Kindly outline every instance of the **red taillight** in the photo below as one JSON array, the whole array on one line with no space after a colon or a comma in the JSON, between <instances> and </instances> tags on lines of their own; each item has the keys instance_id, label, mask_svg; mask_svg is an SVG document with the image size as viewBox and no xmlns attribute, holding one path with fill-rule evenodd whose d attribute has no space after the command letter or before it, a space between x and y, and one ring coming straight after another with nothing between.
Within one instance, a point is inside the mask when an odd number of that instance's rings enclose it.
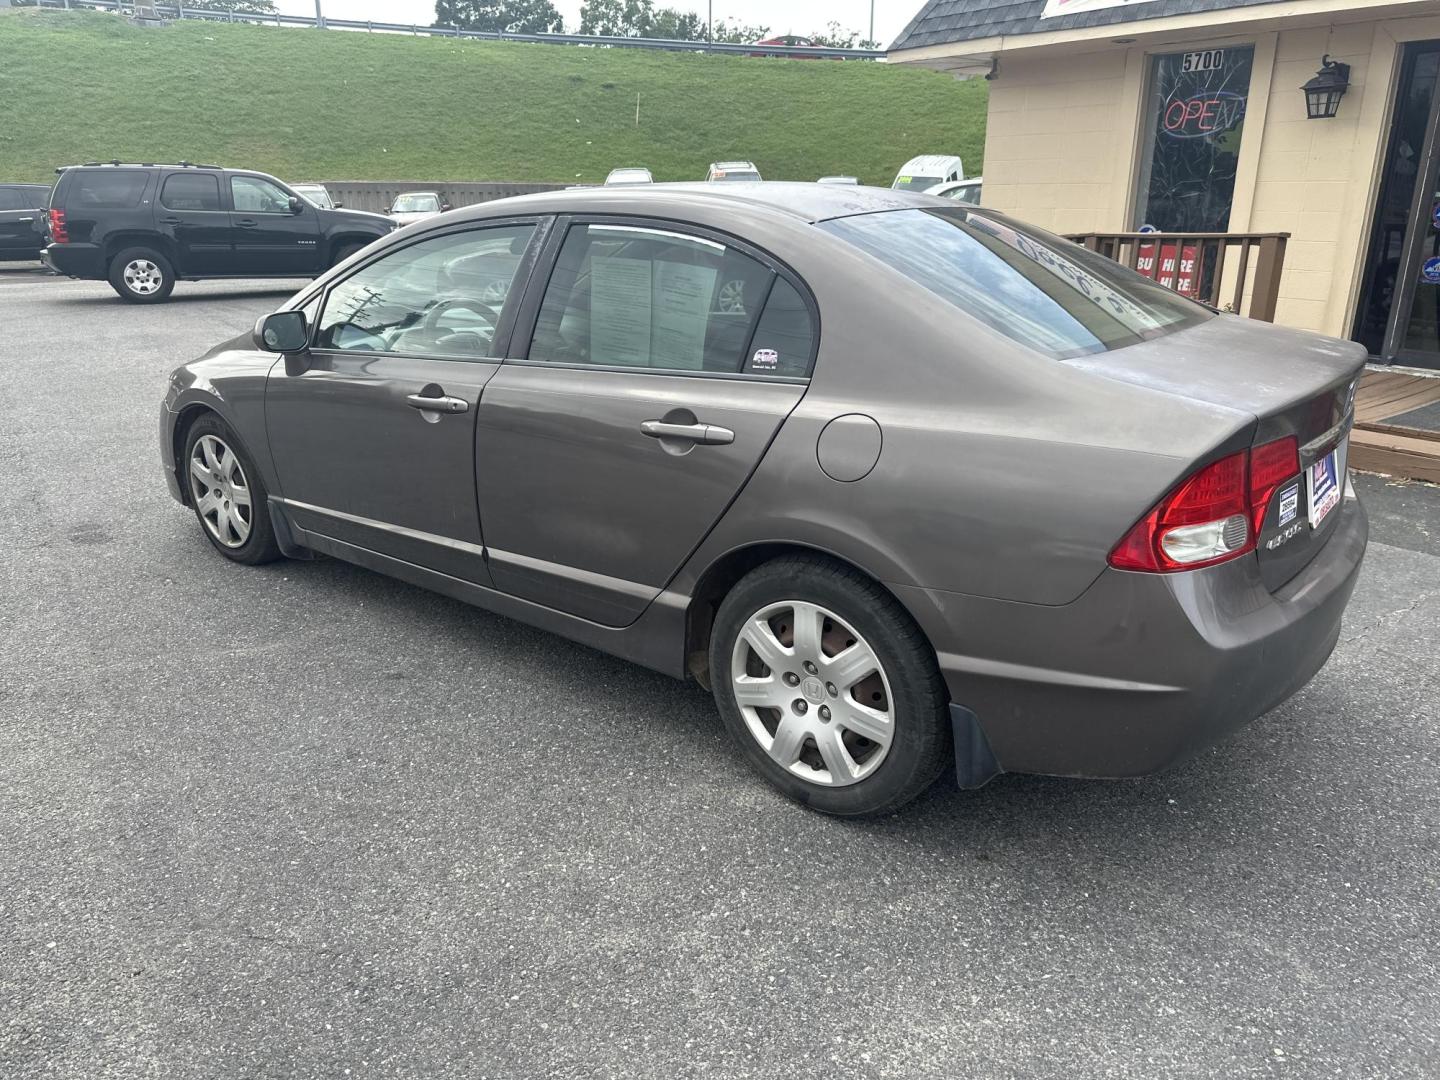
<instances>
[{"instance_id":1,"label":"red taillight","mask_svg":"<svg viewBox=\"0 0 1440 1080\"><path fill-rule=\"evenodd\" d=\"M1300 472L1297 438L1288 436L1210 463L1191 475L1135 525L1110 554L1109 563L1115 568L1153 572L1171 572L1213 565L1243 555L1254 548L1275 490Z\"/></svg>"},{"instance_id":2,"label":"red taillight","mask_svg":"<svg viewBox=\"0 0 1440 1080\"><path fill-rule=\"evenodd\" d=\"M1285 482L1299 473L1298 440L1292 435L1253 448L1251 455L1249 490L1252 509L1252 527L1258 537L1271 499L1278 488Z\"/></svg>"},{"instance_id":3,"label":"red taillight","mask_svg":"<svg viewBox=\"0 0 1440 1080\"><path fill-rule=\"evenodd\" d=\"M66 223L65 210L52 208L48 211L49 229L51 240L55 243L69 243L69 238Z\"/></svg>"}]
</instances>

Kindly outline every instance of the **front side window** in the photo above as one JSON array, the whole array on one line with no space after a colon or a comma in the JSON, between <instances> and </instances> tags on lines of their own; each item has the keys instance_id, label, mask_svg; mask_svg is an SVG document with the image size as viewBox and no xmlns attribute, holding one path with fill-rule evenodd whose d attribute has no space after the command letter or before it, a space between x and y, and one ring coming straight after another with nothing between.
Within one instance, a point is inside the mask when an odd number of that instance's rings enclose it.
<instances>
[{"instance_id":1,"label":"front side window","mask_svg":"<svg viewBox=\"0 0 1440 1080\"><path fill-rule=\"evenodd\" d=\"M359 270L330 289L319 321L316 348L459 359L493 356L495 331L533 230L530 224L498 226L439 236L404 247Z\"/></svg>"},{"instance_id":2,"label":"front side window","mask_svg":"<svg viewBox=\"0 0 1440 1080\"><path fill-rule=\"evenodd\" d=\"M392 212L399 213L438 213L441 209L439 198L433 194L410 194L398 196L392 206Z\"/></svg>"},{"instance_id":3,"label":"front side window","mask_svg":"<svg viewBox=\"0 0 1440 1080\"><path fill-rule=\"evenodd\" d=\"M1228 228L1249 92L1254 47L1237 46L1153 56L1146 108L1146 138L1135 223L1170 232L1225 232Z\"/></svg>"},{"instance_id":4,"label":"front side window","mask_svg":"<svg viewBox=\"0 0 1440 1080\"><path fill-rule=\"evenodd\" d=\"M771 287L774 272L754 259L717 241L661 228L591 224L571 227L547 287L528 358L548 362L678 371L741 372L749 358L745 349Z\"/></svg>"},{"instance_id":5,"label":"front side window","mask_svg":"<svg viewBox=\"0 0 1440 1080\"><path fill-rule=\"evenodd\" d=\"M269 181L257 177L243 176L232 176L231 181L234 209L239 212L268 213L290 213L289 195L277 185Z\"/></svg>"},{"instance_id":6,"label":"front side window","mask_svg":"<svg viewBox=\"0 0 1440 1080\"><path fill-rule=\"evenodd\" d=\"M831 220L819 226L855 245L998 332L1046 355L1062 358L1120 348L1213 318L1208 310L1114 262L1067 241L998 215L957 208L900 210Z\"/></svg>"},{"instance_id":7,"label":"front side window","mask_svg":"<svg viewBox=\"0 0 1440 1080\"><path fill-rule=\"evenodd\" d=\"M217 178L213 174L196 173L192 174L173 174L165 180L161 195L161 204L168 209L210 211L221 209L219 186Z\"/></svg>"},{"instance_id":8,"label":"front side window","mask_svg":"<svg viewBox=\"0 0 1440 1080\"><path fill-rule=\"evenodd\" d=\"M148 174L138 170L93 169L80 171L76 177L72 190L67 193L67 201L82 209L117 209L134 207L138 205L148 183Z\"/></svg>"}]
</instances>

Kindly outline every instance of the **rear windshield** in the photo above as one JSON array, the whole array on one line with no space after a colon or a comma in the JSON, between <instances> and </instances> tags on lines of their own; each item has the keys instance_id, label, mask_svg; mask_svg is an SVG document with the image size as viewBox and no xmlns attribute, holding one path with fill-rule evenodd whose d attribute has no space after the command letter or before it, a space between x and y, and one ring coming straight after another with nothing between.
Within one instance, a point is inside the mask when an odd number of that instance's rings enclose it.
<instances>
[{"instance_id":1,"label":"rear windshield","mask_svg":"<svg viewBox=\"0 0 1440 1080\"><path fill-rule=\"evenodd\" d=\"M1064 358L1120 348L1213 318L1211 311L1104 257L1058 237L994 214L977 212L958 206L885 212L821 222L821 227L858 247L1004 335L1051 357Z\"/></svg>"},{"instance_id":2,"label":"rear windshield","mask_svg":"<svg viewBox=\"0 0 1440 1080\"><path fill-rule=\"evenodd\" d=\"M762 178L756 170L728 170L722 171L718 170L711 175L711 181L758 181Z\"/></svg>"},{"instance_id":3,"label":"rear windshield","mask_svg":"<svg viewBox=\"0 0 1440 1080\"><path fill-rule=\"evenodd\" d=\"M67 203L78 208L130 208L138 205L149 178L148 173L137 170L107 169L79 170L64 198Z\"/></svg>"},{"instance_id":4,"label":"rear windshield","mask_svg":"<svg viewBox=\"0 0 1440 1080\"><path fill-rule=\"evenodd\" d=\"M892 185L893 189L923 192L942 182L943 177L935 176L900 175Z\"/></svg>"}]
</instances>

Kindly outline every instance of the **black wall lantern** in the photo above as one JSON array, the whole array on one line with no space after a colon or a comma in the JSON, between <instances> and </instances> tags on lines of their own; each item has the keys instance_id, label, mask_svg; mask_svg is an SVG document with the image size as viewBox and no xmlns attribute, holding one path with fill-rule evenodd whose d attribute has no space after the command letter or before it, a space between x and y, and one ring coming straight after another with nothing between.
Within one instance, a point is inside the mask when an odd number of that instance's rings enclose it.
<instances>
[{"instance_id":1,"label":"black wall lantern","mask_svg":"<svg viewBox=\"0 0 1440 1080\"><path fill-rule=\"evenodd\" d=\"M1350 67L1347 63L1331 61L1327 53L1322 58L1322 66L1315 76L1306 82L1302 88L1305 95L1308 118L1333 118L1337 113L1340 100L1348 88Z\"/></svg>"}]
</instances>

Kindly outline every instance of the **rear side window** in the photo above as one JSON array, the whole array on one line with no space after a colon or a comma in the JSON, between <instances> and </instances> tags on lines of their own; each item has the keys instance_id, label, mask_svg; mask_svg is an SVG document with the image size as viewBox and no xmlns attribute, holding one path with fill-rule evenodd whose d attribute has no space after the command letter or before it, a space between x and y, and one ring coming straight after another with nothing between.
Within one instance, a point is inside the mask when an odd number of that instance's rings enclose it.
<instances>
[{"instance_id":1,"label":"rear side window","mask_svg":"<svg viewBox=\"0 0 1440 1080\"><path fill-rule=\"evenodd\" d=\"M1116 349L1181 329L1214 317L1208 310L1114 262L1067 241L1000 216L956 208L901 210L826 221L821 227L855 245L998 332L1045 355L1062 358Z\"/></svg>"},{"instance_id":2,"label":"rear side window","mask_svg":"<svg viewBox=\"0 0 1440 1080\"><path fill-rule=\"evenodd\" d=\"M138 206L147 185L149 177L147 173L139 170L107 169L86 169L78 172L67 195L66 202L80 209L120 209Z\"/></svg>"},{"instance_id":3,"label":"rear side window","mask_svg":"<svg viewBox=\"0 0 1440 1080\"><path fill-rule=\"evenodd\" d=\"M809 376L815 348L815 329L810 309L796 288L783 277L777 277L754 333L749 355L743 370L749 374L804 377Z\"/></svg>"},{"instance_id":4,"label":"rear side window","mask_svg":"<svg viewBox=\"0 0 1440 1080\"><path fill-rule=\"evenodd\" d=\"M218 179L212 174L199 173L187 174L173 174L165 180L161 195L161 204L168 209L209 211L221 209Z\"/></svg>"},{"instance_id":5,"label":"rear side window","mask_svg":"<svg viewBox=\"0 0 1440 1080\"><path fill-rule=\"evenodd\" d=\"M748 342L771 287L774 272L754 259L718 241L662 228L591 224L570 228L545 293L529 354L529 360L681 372L698 371L738 374L745 369Z\"/></svg>"},{"instance_id":6,"label":"rear side window","mask_svg":"<svg viewBox=\"0 0 1440 1080\"><path fill-rule=\"evenodd\" d=\"M0 210L14 210L37 209L45 207L48 201L49 189L36 186L0 186Z\"/></svg>"}]
</instances>

